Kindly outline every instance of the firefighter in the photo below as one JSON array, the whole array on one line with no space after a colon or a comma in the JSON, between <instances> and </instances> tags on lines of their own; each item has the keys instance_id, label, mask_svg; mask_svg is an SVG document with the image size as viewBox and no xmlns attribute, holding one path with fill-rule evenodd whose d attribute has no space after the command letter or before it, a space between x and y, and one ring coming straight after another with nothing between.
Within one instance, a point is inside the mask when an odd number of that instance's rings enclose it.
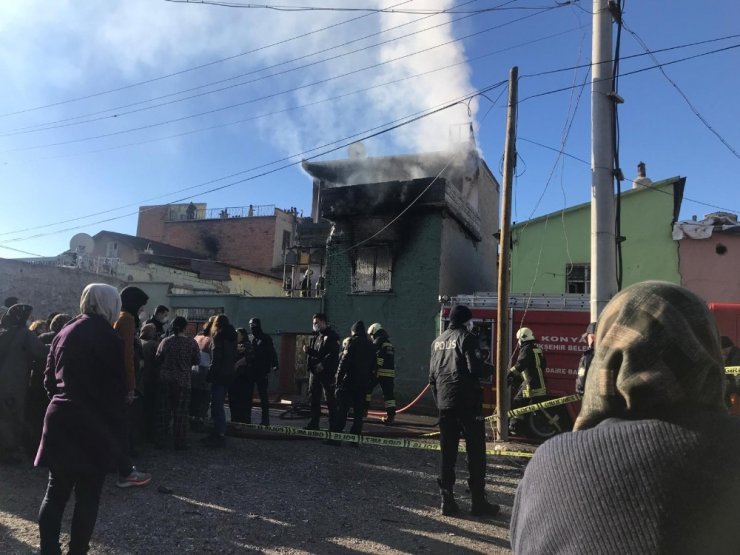
<instances>
[{"instance_id":1,"label":"firefighter","mask_svg":"<svg viewBox=\"0 0 740 555\"><path fill-rule=\"evenodd\" d=\"M376 355L374 346L367 336L364 322L356 321L351 328L351 336L344 341L336 376L337 415L330 430L343 433L350 407L353 411L353 424L350 430L350 434L361 435L365 408L365 399L376 364ZM326 443L332 445L340 445L339 441L328 439ZM359 446L358 442L352 445Z\"/></svg>"},{"instance_id":2,"label":"firefighter","mask_svg":"<svg viewBox=\"0 0 740 555\"><path fill-rule=\"evenodd\" d=\"M519 347L519 354L516 364L510 369L508 377L510 384L521 378L522 385L516 397L530 400L536 397L546 396L547 392L544 376L546 365L546 360L541 348L536 343L536 339L531 329L523 326L517 332L516 336Z\"/></svg>"},{"instance_id":3,"label":"firefighter","mask_svg":"<svg viewBox=\"0 0 740 555\"><path fill-rule=\"evenodd\" d=\"M511 408L517 408L531 403L535 398L547 396L547 391L544 376L546 365L546 360L541 348L536 343L536 339L531 329L523 326L516 332L519 348L519 354L516 364L510 369L507 379L509 386L521 381L521 385L511 404ZM519 423L522 419L521 415L510 418L509 427L511 434L516 434Z\"/></svg>"},{"instance_id":4,"label":"firefighter","mask_svg":"<svg viewBox=\"0 0 740 555\"><path fill-rule=\"evenodd\" d=\"M454 515L460 511L454 498L455 468L457 458L460 436L465 438L468 463L469 479L468 483L472 498L471 513L475 516L495 516L499 511L499 505L488 503L485 492L486 458L485 432L482 402L483 391L480 384L481 372L481 362L477 355L478 339L472 333L472 314L469 308L463 305L456 305L450 310L450 327L434 340L431 346L430 371L429 380L439 412L439 424L441 455L440 475L438 481L442 500L441 511L443 515Z\"/></svg>"},{"instance_id":5,"label":"firefighter","mask_svg":"<svg viewBox=\"0 0 740 555\"><path fill-rule=\"evenodd\" d=\"M322 390L325 395L329 413L329 422L331 423L335 417L336 408L335 393L335 374L337 369L339 353L339 335L328 325L326 315L322 313L313 314L312 326L314 334L311 339L308 346L304 345L303 350L307 355L307 363L309 375L309 393L311 409L310 420L305 429L318 430L321 414L321 404Z\"/></svg>"},{"instance_id":6,"label":"firefighter","mask_svg":"<svg viewBox=\"0 0 740 555\"><path fill-rule=\"evenodd\" d=\"M377 367L370 384L366 399L367 406L369 406L373 392L378 384L382 387L385 408L387 416L383 417L382 422L387 425L392 425L395 419L396 405L394 394L395 369L394 356L394 347L389 338L388 334L380 323L373 323L368 329L368 334L375 345L377 358Z\"/></svg>"},{"instance_id":7,"label":"firefighter","mask_svg":"<svg viewBox=\"0 0 740 555\"><path fill-rule=\"evenodd\" d=\"M586 377L592 360L594 355L595 345L596 322L592 322L588 324L586 331L582 336L582 340L586 340L588 347L584 352L579 362L578 371L575 387L576 394L584 395Z\"/></svg>"}]
</instances>

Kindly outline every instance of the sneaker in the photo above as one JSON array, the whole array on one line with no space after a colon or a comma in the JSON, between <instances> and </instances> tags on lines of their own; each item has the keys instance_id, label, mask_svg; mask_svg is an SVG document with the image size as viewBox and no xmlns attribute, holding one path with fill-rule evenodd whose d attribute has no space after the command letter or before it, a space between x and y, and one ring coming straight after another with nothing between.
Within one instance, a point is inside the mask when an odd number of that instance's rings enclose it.
<instances>
[{"instance_id":1,"label":"sneaker","mask_svg":"<svg viewBox=\"0 0 740 555\"><path fill-rule=\"evenodd\" d=\"M146 486L151 480L151 474L138 471L134 466L131 472L128 476L123 477L119 476L116 486L122 488Z\"/></svg>"}]
</instances>

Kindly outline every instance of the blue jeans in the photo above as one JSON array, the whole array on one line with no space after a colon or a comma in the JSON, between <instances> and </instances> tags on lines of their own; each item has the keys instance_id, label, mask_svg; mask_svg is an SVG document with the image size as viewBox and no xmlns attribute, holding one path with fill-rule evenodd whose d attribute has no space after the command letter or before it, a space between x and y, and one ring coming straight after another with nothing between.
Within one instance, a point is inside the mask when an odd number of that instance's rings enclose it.
<instances>
[{"instance_id":1,"label":"blue jeans","mask_svg":"<svg viewBox=\"0 0 740 555\"><path fill-rule=\"evenodd\" d=\"M226 422L224 405L226 393L228 389L228 386L212 384L211 389L211 414L214 420L214 427L217 435L224 436L226 429Z\"/></svg>"}]
</instances>

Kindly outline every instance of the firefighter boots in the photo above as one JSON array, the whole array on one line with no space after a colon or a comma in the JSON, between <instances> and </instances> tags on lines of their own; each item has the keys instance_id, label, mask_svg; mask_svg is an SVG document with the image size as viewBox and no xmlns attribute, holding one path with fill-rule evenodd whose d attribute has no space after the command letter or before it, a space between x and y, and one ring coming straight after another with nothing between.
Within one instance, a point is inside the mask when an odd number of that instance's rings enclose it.
<instances>
[{"instance_id":1,"label":"firefighter boots","mask_svg":"<svg viewBox=\"0 0 740 555\"><path fill-rule=\"evenodd\" d=\"M442 486L441 480L438 480L438 483L442 500L441 503L441 513L446 516L451 516L459 513L459 507L456 502L454 498L453 492L451 488L447 489Z\"/></svg>"}]
</instances>

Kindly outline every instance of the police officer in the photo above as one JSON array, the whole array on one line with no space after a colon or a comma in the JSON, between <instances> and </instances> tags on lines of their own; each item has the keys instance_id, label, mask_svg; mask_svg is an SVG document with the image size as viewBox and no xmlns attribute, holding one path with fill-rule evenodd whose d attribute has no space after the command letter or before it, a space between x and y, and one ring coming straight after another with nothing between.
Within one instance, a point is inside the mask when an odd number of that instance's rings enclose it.
<instances>
[{"instance_id":1,"label":"police officer","mask_svg":"<svg viewBox=\"0 0 740 555\"><path fill-rule=\"evenodd\" d=\"M454 515L460 511L454 499L455 467L458 451L460 435L465 439L468 462L469 484L472 500L471 513L475 516L493 516L499 512L499 505L488 503L485 493L486 460L484 419L482 413L481 361L477 355L478 340L472 333L472 314L469 308L463 305L455 305L450 312L450 327L432 342L429 380L439 412L439 422L441 454L441 467L438 482L442 498L441 511L443 515Z\"/></svg>"},{"instance_id":2,"label":"police officer","mask_svg":"<svg viewBox=\"0 0 740 555\"><path fill-rule=\"evenodd\" d=\"M366 399L368 407L374 390L379 383L383 393L385 409L387 414L382 420L384 424L391 425L395 422L396 404L394 393L395 368L394 355L394 347L389 338L388 334L380 323L373 323L368 329L368 333L376 349L377 367L370 384Z\"/></svg>"},{"instance_id":3,"label":"police officer","mask_svg":"<svg viewBox=\"0 0 740 555\"><path fill-rule=\"evenodd\" d=\"M259 393L262 413L261 425L269 425L268 375L271 371L278 371L278 358L271 337L263 332L260 318L252 318L249 322L250 330L252 335L253 359L253 369L250 373L251 380L247 388L248 393L246 411L251 416L253 390L256 384Z\"/></svg>"},{"instance_id":4,"label":"police officer","mask_svg":"<svg viewBox=\"0 0 740 555\"><path fill-rule=\"evenodd\" d=\"M346 422L349 409L353 409L353 424L349 433L360 435L362 431L363 420L366 404L366 396L373 373L376 367L376 351L366 332L364 322L356 321L351 328L351 335L343 344L343 351L340 357L336 378L337 413L336 418L332 423L331 430L335 432L343 432ZM339 445L337 441L329 440L325 442L332 445Z\"/></svg>"},{"instance_id":5,"label":"police officer","mask_svg":"<svg viewBox=\"0 0 740 555\"><path fill-rule=\"evenodd\" d=\"M578 371L575 387L576 394L584 395L586 377L592 360L594 355L595 345L596 322L592 322L588 324L585 334L584 332L582 339L586 339L588 347L583 353L579 362Z\"/></svg>"},{"instance_id":6,"label":"police officer","mask_svg":"<svg viewBox=\"0 0 740 555\"><path fill-rule=\"evenodd\" d=\"M336 415L335 380L339 356L339 335L328 325L326 315L322 313L317 313L313 315L312 325L314 333L308 346L304 345L303 350L307 355L307 365L309 373L309 393L311 409L311 417L306 429L318 430L321 414L321 399L323 390L326 398L329 414L329 423L333 421Z\"/></svg>"}]
</instances>

